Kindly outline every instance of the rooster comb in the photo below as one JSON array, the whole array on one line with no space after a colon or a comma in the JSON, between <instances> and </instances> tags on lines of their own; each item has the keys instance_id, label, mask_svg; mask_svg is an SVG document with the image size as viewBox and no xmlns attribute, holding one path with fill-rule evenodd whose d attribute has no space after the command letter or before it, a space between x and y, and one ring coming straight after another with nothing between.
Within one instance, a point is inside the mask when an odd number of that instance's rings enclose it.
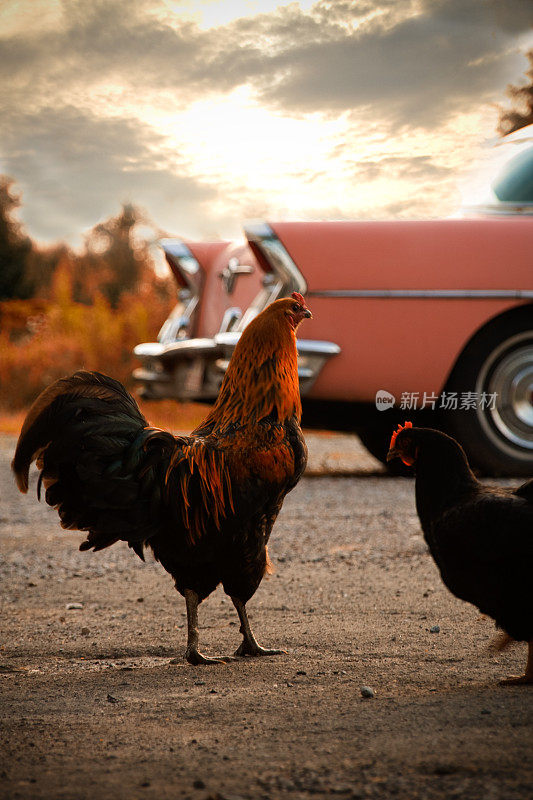
<instances>
[{"instance_id":1,"label":"rooster comb","mask_svg":"<svg viewBox=\"0 0 533 800\"><path fill-rule=\"evenodd\" d=\"M390 444L389 449L393 449L397 437L399 433L403 430L408 429L413 427L412 422L406 421L404 425L399 424L397 430L394 431L392 435Z\"/></svg>"},{"instance_id":2,"label":"rooster comb","mask_svg":"<svg viewBox=\"0 0 533 800\"><path fill-rule=\"evenodd\" d=\"M305 301L303 296L299 293L295 291L295 292L292 293L291 297L298 302L305 308Z\"/></svg>"}]
</instances>

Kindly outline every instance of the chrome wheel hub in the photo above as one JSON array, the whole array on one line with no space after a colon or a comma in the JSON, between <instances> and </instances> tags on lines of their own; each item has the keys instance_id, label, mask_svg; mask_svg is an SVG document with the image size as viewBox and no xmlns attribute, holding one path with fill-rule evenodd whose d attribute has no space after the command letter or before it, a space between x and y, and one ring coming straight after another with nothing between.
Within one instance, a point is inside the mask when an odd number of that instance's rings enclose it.
<instances>
[{"instance_id":1,"label":"chrome wheel hub","mask_svg":"<svg viewBox=\"0 0 533 800\"><path fill-rule=\"evenodd\" d=\"M496 442L500 448L512 449L512 454L516 457L518 448L525 450L524 456L530 458L533 447L533 339L530 331L508 339L492 352L480 371L476 388L479 394L496 395L495 403L488 404L483 410L478 404L478 414L480 421L488 436Z\"/></svg>"}]
</instances>

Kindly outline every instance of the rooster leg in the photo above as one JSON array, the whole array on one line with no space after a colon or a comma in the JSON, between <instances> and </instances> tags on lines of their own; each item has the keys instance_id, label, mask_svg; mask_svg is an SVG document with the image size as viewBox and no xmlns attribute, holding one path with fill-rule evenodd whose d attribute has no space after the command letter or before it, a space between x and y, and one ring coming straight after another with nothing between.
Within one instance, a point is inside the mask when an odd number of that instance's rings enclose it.
<instances>
[{"instance_id":1,"label":"rooster leg","mask_svg":"<svg viewBox=\"0 0 533 800\"><path fill-rule=\"evenodd\" d=\"M528 643L528 658L524 675L522 676L512 676L506 679L500 680L501 685L533 684L533 640Z\"/></svg>"},{"instance_id":2,"label":"rooster leg","mask_svg":"<svg viewBox=\"0 0 533 800\"><path fill-rule=\"evenodd\" d=\"M240 631L243 636L243 640L240 646L235 652L235 656L264 656L282 654L286 654L287 651L275 649L266 649L260 646L256 640L254 635L251 629L244 603L235 597L231 597L232 601L238 613L241 624Z\"/></svg>"},{"instance_id":3,"label":"rooster leg","mask_svg":"<svg viewBox=\"0 0 533 800\"><path fill-rule=\"evenodd\" d=\"M235 660L233 657L208 657L199 652L198 647L199 638L198 621L198 611L199 599L197 593L191 590L185 590L185 595L187 614L187 647L185 657L190 664L197 665L203 664L207 665L220 664L230 661Z\"/></svg>"}]
</instances>

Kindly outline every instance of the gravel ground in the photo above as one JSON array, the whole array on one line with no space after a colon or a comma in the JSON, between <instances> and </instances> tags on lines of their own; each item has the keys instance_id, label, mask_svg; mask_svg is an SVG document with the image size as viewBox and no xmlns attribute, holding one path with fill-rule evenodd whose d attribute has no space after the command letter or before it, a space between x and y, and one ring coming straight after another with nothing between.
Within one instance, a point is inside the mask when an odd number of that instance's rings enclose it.
<instances>
[{"instance_id":1,"label":"gravel ground","mask_svg":"<svg viewBox=\"0 0 533 800\"><path fill-rule=\"evenodd\" d=\"M522 644L494 657L487 649L495 631L492 622L446 593L422 540L414 507L412 479L387 477L354 437L309 435L310 472L287 499L270 542L275 574L264 582L248 606L259 642L288 650L287 655L204 668L170 661L184 652L186 610L168 575L155 563L142 564L124 544L96 554L78 552L81 533L60 531L55 513L35 500L35 474L28 498L18 495L8 471L15 438L0 436L2 633L0 656L2 754L0 758L0 798L198 799L355 798L530 800L533 795L531 687L500 687L497 678L523 670L526 653ZM236 613L220 589L201 606L201 647L208 653L231 653L240 641ZM349 477L311 477L330 471Z\"/></svg>"}]
</instances>

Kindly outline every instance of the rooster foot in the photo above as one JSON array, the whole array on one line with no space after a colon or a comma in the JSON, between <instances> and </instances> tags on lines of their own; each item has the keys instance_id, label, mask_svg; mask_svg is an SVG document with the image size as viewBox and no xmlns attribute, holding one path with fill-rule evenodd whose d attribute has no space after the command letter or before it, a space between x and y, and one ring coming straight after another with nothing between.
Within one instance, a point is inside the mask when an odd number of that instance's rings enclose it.
<instances>
[{"instance_id":1,"label":"rooster foot","mask_svg":"<svg viewBox=\"0 0 533 800\"><path fill-rule=\"evenodd\" d=\"M238 613L241 624L240 631L243 636L243 640L234 655L238 657L247 657L267 656L283 654L287 654L285 650L271 649L267 649L260 646L257 642L250 626L244 602L233 596L231 596L232 601Z\"/></svg>"},{"instance_id":2,"label":"rooster foot","mask_svg":"<svg viewBox=\"0 0 533 800\"><path fill-rule=\"evenodd\" d=\"M193 665L213 665L222 664L237 660L232 656L211 657L203 655L202 653L195 649L187 649L185 656L187 662Z\"/></svg>"},{"instance_id":3,"label":"rooster foot","mask_svg":"<svg viewBox=\"0 0 533 800\"><path fill-rule=\"evenodd\" d=\"M521 676L511 676L507 678L499 680L499 685L533 685L533 674L527 674L527 673Z\"/></svg>"},{"instance_id":4,"label":"rooster foot","mask_svg":"<svg viewBox=\"0 0 533 800\"><path fill-rule=\"evenodd\" d=\"M245 657L270 656L274 655L287 654L287 651L279 649L269 649L261 647L258 643L251 643L245 640L241 644L235 652L234 655L238 657Z\"/></svg>"}]
</instances>

